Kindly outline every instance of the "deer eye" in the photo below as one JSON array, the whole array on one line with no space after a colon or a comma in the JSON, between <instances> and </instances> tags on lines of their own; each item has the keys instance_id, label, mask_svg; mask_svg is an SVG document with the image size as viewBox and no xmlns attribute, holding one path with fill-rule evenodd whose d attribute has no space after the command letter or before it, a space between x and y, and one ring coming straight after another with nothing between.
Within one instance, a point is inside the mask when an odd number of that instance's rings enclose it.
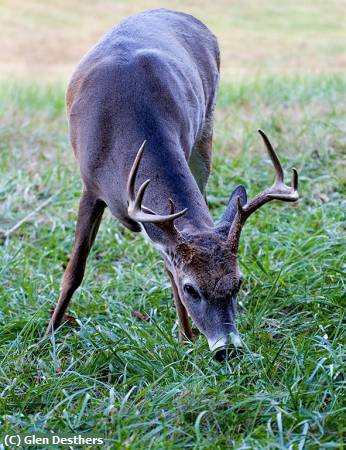
<instances>
[{"instance_id":1,"label":"deer eye","mask_svg":"<svg viewBox=\"0 0 346 450\"><path fill-rule=\"evenodd\" d=\"M201 299L200 298L200 296L196 289L190 284L185 284L183 288L185 293L195 300Z\"/></svg>"}]
</instances>

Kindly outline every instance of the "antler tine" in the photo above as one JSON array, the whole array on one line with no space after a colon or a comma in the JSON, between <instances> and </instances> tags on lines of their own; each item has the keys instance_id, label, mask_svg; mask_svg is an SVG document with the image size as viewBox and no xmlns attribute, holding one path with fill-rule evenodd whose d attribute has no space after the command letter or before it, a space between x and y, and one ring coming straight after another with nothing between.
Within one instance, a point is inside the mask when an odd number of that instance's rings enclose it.
<instances>
[{"instance_id":1,"label":"antler tine","mask_svg":"<svg viewBox=\"0 0 346 450\"><path fill-rule=\"evenodd\" d=\"M166 215L161 215L157 214L150 209L141 205L147 188L151 180L149 179L143 182L135 195L135 182L140 162L142 158L146 141L144 141L138 151L130 172L127 184L128 202L128 211L129 217L138 222L145 223L152 223L161 224L167 222L172 222L179 217L186 213L187 208L177 212L174 212L175 208L172 200L170 200L172 214Z\"/></svg>"},{"instance_id":2,"label":"antler tine","mask_svg":"<svg viewBox=\"0 0 346 450\"><path fill-rule=\"evenodd\" d=\"M266 203L275 199L283 201L292 202L297 201L299 197L298 190L298 174L296 169L292 169L292 182L291 187L284 184L284 173L280 162L277 155L272 146L268 138L262 130L258 130L263 140L276 172L276 179L272 187L266 189L262 192L256 195L253 199L249 201L243 206L241 204L239 195L237 198L237 213L231 226L228 238L232 253L236 255L238 248L241 230L245 222L250 215Z\"/></svg>"},{"instance_id":3,"label":"antler tine","mask_svg":"<svg viewBox=\"0 0 346 450\"><path fill-rule=\"evenodd\" d=\"M298 173L296 169L294 167L292 170L292 187L294 191L297 191L298 189Z\"/></svg>"},{"instance_id":4,"label":"antler tine","mask_svg":"<svg viewBox=\"0 0 346 450\"><path fill-rule=\"evenodd\" d=\"M284 173L280 162L275 151L274 150L268 138L264 132L260 129L258 129L258 131L261 136L263 140L271 160L274 166L276 173L276 182L277 184L285 182L284 181Z\"/></svg>"},{"instance_id":5,"label":"antler tine","mask_svg":"<svg viewBox=\"0 0 346 450\"><path fill-rule=\"evenodd\" d=\"M134 203L134 209L136 210L140 210L142 206L142 203L145 192L147 187L151 181L150 179L147 179L140 187L136 195L136 197Z\"/></svg>"},{"instance_id":6,"label":"antler tine","mask_svg":"<svg viewBox=\"0 0 346 450\"><path fill-rule=\"evenodd\" d=\"M170 209L170 213L171 215L175 213L175 205L172 199L170 197L169 199Z\"/></svg>"},{"instance_id":7,"label":"antler tine","mask_svg":"<svg viewBox=\"0 0 346 450\"><path fill-rule=\"evenodd\" d=\"M244 215L244 210L242 205L241 204L240 196L238 194L237 199L237 212L239 216L240 214L240 217L243 213Z\"/></svg>"},{"instance_id":8,"label":"antler tine","mask_svg":"<svg viewBox=\"0 0 346 450\"><path fill-rule=\"evenodd\" d=\"M128 197L131 201L135 199L135 182L140 162L143 155L144 149L146 142L146 140L144 140L138 151L133 164L130 171L127 184L127 189Z\"/></svg>"},{"instance_id":9,"label":"antler tine","mask_svg":"<svg viewBox=\"0 0 346 450\"><path fill-rule=\"evenodd\" d=\"M297 191L298 187L298 174L296 169L292 169L292 182L291 187L285 185L284 180L284 173L280 162L277 155L272 146L268 138L264 132L259 129L258 131L263 139L269 155L274 166L276 174L276 180L273 186L259 195L263 195L267 197L267 199L275 199L285 201L294 201L298 200L299 196Z\"/></svg>"}]
</instances>

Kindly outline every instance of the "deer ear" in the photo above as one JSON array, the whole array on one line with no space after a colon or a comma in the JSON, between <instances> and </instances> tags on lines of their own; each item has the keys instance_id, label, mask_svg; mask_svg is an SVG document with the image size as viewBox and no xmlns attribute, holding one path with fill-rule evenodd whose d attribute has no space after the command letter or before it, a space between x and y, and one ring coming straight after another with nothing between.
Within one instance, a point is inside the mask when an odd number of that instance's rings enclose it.
<instances>
[{"instance_id":1,"label":"deer ear","mask_svg":"<svg viewBox=\"0 0 346 450\"><path fill-rule=\"evenodd\" d=\"M240 185L234 189L231 195L227 206L224 212L220 221L219 226L223 226L227 224L231 225L235 217L237 210L237 197L241 198L240 199L241 206L245 205L247 201L247 194L244 186Z\"/></svg>"}]
</instances>

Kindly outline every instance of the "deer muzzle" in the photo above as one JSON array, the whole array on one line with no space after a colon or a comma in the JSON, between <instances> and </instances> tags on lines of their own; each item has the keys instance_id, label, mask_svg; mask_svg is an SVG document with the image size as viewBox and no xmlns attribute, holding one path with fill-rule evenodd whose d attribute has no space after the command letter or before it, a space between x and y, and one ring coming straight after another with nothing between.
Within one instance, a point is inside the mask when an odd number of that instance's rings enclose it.
<instances>
[{"instance_id":1,"label":"deer muzzle","mask_svg":"<svg viewBox=\"0 0 346 450\"><path fill-rule=\"evenodd\" d=\"M230 345L234 347L234 348L238 348L242 347L242 343L240 338L238 334L234 332L230 332L228 336L224 336L216 338L208 338L208 341L209 347L211 351L215 351L228 346Z\"/></svg>"},{"instance_id":2,"label":"deer muzzle","mask_svg":"<svg viewBox=\"0 0 346 450\"><path fill-rule=\"evenodd\" d=\"M217 338L209 338L208 341L209 347L212 352L215 352L215 359L221 362L225 360L228 356L233 357L237 355L241 350L243 346L240 338L238 334L234 332L230 332L228 336L224 336Z\"/></svg>"}]
</instances>

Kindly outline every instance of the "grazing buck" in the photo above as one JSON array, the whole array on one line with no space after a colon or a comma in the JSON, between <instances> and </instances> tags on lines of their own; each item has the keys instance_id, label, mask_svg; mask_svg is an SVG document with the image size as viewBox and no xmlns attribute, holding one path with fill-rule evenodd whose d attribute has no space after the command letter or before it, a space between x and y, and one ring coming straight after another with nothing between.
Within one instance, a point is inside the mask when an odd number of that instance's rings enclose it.
<instances>
[{"instance_id":1,"label":"grazing buck","mask_svg":"<svg viewBox=\"0 0 346 450\"><path fill-rule=\"evenodd\" d=\"M217 350L218 360L225 357L225 347L230 343L237 347L241 345L235 322L236 298L241 282L241 275L237 262L238 245L242 228L247 218L257 209L271 200L296 201L298 178L294 169L292 187L285 186L281 165L267 137L260 131L276 172L276 183L248 202L244 186L238 186L233 192L220 222L215 226L208 209L204 193L211 166L213 113L219 77L219 51L216 38L201 22L189 15L164 9L147 11L129 18L113 29L82 59L72 78L67 91L67 105L71 141L79 166L84 185L79 208L74 249L63 278L61 294L47 331L49 333L60 324L71 297L82 281L87 257L95 238L105 207L130 230L145 233L162 256L172 284L174 300L178 318L180 340L193 337L189 322L189 315L198 328L207 338L211 350Z\"/></svg>"}]
</instances>

